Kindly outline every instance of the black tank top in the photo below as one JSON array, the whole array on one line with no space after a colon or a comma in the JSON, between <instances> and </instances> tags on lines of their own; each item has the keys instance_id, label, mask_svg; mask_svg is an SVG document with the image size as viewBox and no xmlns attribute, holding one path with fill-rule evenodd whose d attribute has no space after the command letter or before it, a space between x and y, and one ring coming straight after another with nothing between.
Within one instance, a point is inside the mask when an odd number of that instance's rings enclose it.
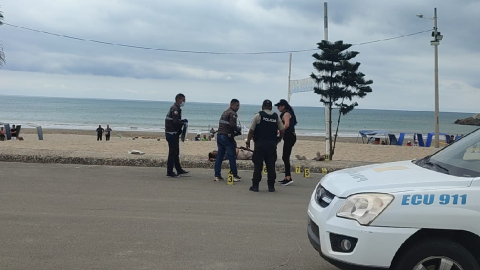
<instances>
[{"instance_id":1,"label":"black tank top","mask_svg":"<svg viewBox=\"0 0 480 270\"><path fill-rule=\"evenodd\" d=\"M291 115L289 127L285 130L285 133L294 133L295 131L295 125L297 124L296 117L291 111L287 110L285 110L285 111L281 113L280 118L281 118L283 123L285 123L285 121L283 119L284 114L287 112Z\"/></svg>"}]
</instances>

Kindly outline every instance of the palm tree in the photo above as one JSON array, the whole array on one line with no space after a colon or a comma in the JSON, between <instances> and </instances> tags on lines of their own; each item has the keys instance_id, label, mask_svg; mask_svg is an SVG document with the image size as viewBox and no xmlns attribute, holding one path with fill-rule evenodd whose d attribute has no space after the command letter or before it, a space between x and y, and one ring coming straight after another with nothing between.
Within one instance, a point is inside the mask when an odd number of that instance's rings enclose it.
<instances>
[{"instance_id":1,"label":"palm tree","mask_svg":"<svg viewBox=\"0 0 480 270\"><path fill-rule=\"evenodd\" d=\"M321 96L320 100L325 106L329 105L330 116L327 120L330 126L332 122L331 115L332 107L335 106L339 111L338 121L333 143L329 140L330 155L328 159L332 160L334 153L341 117L346 115L354 109L359 104L351 100L358 98L362 98L372 91L369 85L374 82L370 80L365 80L365 75L357 70L361 64L348 62L359 54L359 52L353 51L346 51L353 45L344 43L342 41L330 42L324 40L317 44L322 53L312 54L315 59L313 66L320 73L317 75L313 73L310 76L317 84L313 91ZM332 130L330 129L329 138L332 138Z\"/></svg>"},{"instance_id":2,"label":"palm tree","mask_svg":"<svg viewBox=\"0 0 480 270\"><path fill-rule=\"evenodd\" d=\"M3 47L1 41L0 42L0 70L5 64L5 55L3 51ZM3 23L2 24L3 17L2 13L0 10L0 27Z\"/></svg>"}]
</instances>

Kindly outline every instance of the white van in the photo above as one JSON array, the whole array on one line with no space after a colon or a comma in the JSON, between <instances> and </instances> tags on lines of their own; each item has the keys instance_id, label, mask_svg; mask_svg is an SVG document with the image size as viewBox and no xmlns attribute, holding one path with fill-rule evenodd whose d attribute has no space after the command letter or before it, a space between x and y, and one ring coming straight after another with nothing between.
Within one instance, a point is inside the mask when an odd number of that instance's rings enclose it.
<instances>
[{"instance_id":1,"label":"white van","mask_svg":"<svg viewBox=\"0 0 480 270\"><path fill-rule=\"evenodd\" d=\"M324 259L342 269L384 269L407 270L480 270L480 128L431 156L418 160L372 165L338 171L328 174L320 181L312 195L308 208L308 236L311 243Z\"/></svg>"}]
</instances>

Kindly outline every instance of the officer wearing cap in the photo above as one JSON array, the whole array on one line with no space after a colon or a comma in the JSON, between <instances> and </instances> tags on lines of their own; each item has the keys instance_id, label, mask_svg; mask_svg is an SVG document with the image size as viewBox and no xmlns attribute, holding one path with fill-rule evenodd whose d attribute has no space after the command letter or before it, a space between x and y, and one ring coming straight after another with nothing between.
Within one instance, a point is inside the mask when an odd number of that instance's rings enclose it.
<instances>
[{"instance_id":1,"label":"officer wearing cap","mask_svg":"<svg viewBox=\"0 0 480 270\"><path fill-rule=\"evenodd\" d=\"M232 99L230 103L230 107L225 111L222 114L219 121L219 127L217 133L217 142L218 152L214 168L214 181L218 181L223 180L221 173L221 167L226 151L228 158L231 172L233 176L235 182L242 180L238 175L237 167L236 162L236 142L234 138L235 136L240 135L240 129L237 125L237 112L240 108L240 104L238 99Z\"/></svg>"},{"instance_id":2,"label":"officer wearing cap","mask_svg":"<svg viewBox=\"0 0 480 270\"><path fill-rule=\"evenodd\" d=\"M262 110L254 115L248 135L246 144L247 148L250 148L250 143L253 138L255 144L253 157L254 169L252 181L252 185L249 190L255 192L259 192L259 183L262 177L262 170L264 160L268 172L267 176L268 192L275 192L274 184L276 179L275 163L277 159L277 145L283 137L284 129L285 127L280 118L276 113L272 112L272 102L269 100L264 100L262 106ZM279 130L280 136L276 137Z\"/></svg>"},{"instance_id":3,"label":"officer wearing cap","mask_svg":"<svg viewBox=\"0 0 480 270\"><path fill-rule=\"evenodd\" d=\"M297 140L295 130L295 126L297 123L296 117L293 109L290 105L285 99L282 99L275 105L281 113L280 117L285 126L285 128L283 140L284 139L282 160L284 161L285 171L285 176L284 180L278 182L284 186L292 184L293 180L291 177L290 154L291 156L292 149L295 144Z\"/></svg>"},{"instance_id":4,"label":"officer wearing cap","mask_svg":"<svg viewBox=\"0 0 480 270\"><path fill-rule=\"evenodd\" d=\"M169 111L166 116L165 121L165 134L169 147L169 151L167 163L167 177L177 177L184 174L187 174L188 172L182 169L179 159L179 138L183 127L187 121L186 119L182 120L181 117L182 110L181 109L185 104L185 95L178 93L175 98L175 103L170 107ZM176 174L173 170L174 166L177 172Z\"/></svg>"}]
</instances>

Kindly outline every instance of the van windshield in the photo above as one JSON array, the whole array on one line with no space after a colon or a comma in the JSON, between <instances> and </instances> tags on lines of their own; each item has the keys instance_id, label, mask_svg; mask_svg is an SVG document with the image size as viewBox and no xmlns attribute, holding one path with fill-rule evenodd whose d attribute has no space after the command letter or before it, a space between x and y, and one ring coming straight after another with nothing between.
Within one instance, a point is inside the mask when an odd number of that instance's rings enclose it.
<instances>
[{"instance_id":1,"label":"van windshield","mask_svg":"<svg viewBox=\"0 0 480 270\"><path fill-rule=\"evenodd\" d=\"M456 141L430 157L426 157L425 159L417 161L417 165L428 168L431 168L439 172L462 177L480 177L480 129L479 129Z\"/></svg>"}]
</instances>

